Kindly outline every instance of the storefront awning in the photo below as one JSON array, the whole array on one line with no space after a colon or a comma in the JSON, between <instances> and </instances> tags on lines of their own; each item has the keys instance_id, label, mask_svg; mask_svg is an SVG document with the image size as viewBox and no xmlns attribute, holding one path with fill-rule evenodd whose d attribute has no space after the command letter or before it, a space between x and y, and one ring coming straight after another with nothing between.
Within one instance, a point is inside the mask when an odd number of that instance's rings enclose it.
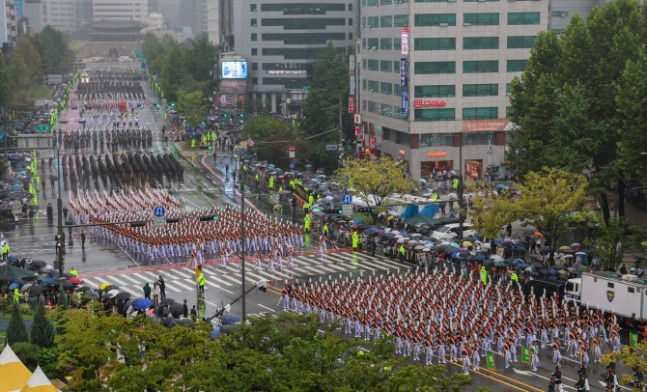
<instances>
[{"instance_id":1,"label":"storefront awning","mask_svg":"<svg viewBox=\"0 0 647 392\"><path fill-rule=\"evenodd\" d=\"M463 128L463 132L491 131L504 131L511 122L507 119L486 119L484 120L464 120L462 123Z\"/></svg>"}]
</instances>

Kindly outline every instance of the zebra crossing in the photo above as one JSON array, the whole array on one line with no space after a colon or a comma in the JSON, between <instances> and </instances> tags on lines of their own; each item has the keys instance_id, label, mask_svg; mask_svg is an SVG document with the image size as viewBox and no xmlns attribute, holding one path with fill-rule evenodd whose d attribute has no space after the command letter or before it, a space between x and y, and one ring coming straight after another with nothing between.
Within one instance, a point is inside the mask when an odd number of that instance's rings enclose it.
<instances>
[{"instance_id":1,"label":"zebra crossing","mask_svg":"<svg viewBox=\"0 0 647 392\"><path fill-rule=\"evenodd\" d=\"M266 260L262 270L256 270L254 257L246 258L246 267L245 278L246 282L253 284L263 279L277 286L281 286L285 280L300 279L322 279L343 277L351 275L356 276L364 276L370 274L384 273L385 271L398 272L409 269L410 265L402 264L382 256L372 257L364 253L344 251L327 253L323 258L315 255L299 255L294 257L294 266L288 266L288 260L284 261L283 270L268 271ZM123 270L91 274L81 277L84 284L92 288L99 288L103 283L108 283L139 297L143 295L143 287L147 282L151 285L158 280L160 274L164 278L167 296L193 295L196 291L196 278L193 270L183 265L165 269L151 270L140 269L134 270ZM207 290L211 292L218 291L231 296L238 293L242 277L240 269L240 262L232 262L225 267L215 264L203 265L203 271L207 280Z\"/></svg>"}]
</instances>

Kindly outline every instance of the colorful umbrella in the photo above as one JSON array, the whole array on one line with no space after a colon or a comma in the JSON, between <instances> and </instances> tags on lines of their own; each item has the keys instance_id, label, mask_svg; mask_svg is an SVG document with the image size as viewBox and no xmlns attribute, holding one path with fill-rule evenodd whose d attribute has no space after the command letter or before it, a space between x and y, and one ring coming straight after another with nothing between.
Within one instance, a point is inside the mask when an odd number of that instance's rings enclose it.
<instances>
[{"instance_id":1,"label":"colorful umbrella","mask_svg":"<svg viewBox=\"0 0 647 392\"><path fill-rule=\"evenodd\" d=\"M103 283L99 286L99 290L103 290L108 287L112 285L111 284L106 282Z\"/></svg>"},{"instance_id":2,"label":"colorful umbrella","mask_svg":"<svg viewBox=\"0 0 647 392\"><path fill-rule=\"evenodd\" d=\"M137 310L143 310L148 308L151 306L152 302L151 300L144 298L138 298L133 304L133 308Z\"/></svg>"},{"instance_id":3,"label":"colorful umbrella","mask_svg":"<svg viewBox=\"0 0 647 392\"><path fill-rule=\"evenodd\" d=\"M74 284L77 285L81 285L82 283L82 281L80 279L76 278L70 278L69 281Z\"/></svg>"}]
</instances>

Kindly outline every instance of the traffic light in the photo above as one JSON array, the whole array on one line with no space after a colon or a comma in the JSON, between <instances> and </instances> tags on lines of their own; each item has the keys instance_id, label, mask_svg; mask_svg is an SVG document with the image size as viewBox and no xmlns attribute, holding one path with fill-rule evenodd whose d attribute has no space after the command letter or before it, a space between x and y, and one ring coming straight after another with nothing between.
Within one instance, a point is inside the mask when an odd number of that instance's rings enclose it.
<instances>
[{"instance_id":1,"label":"traffic light","mask_svg":"<svg viewBox=\"0 0 647 392\"><path fill-rule=\"evenodd\" d=\"M341 214L339 215L343 214L343 210L341 209L339 209L338 212L338 214Z\"/></svg>"},{"instance_id":2,"label":"traffic light","mask_svg":"<svg viewBox=\"0 0 647 392\"><path fill-rule=\"evenodd\" d=\"M160 108L161 105L159 104L161 103L157 103L155 104L156 108Z\"/></svg>"},{"instance_id":3,"label":"traffic light","mask_svg":"<svg viewBox=\"0 0 647 392\"><path fill-rule=\"evenodd\" d=\"M147 222L145 221L137 221L139 222L134 222L130 223L130 226L133 227L141 227L145 226Z\"/></svg>"},{"instance_id":4,"label":"traffic light","mask_svg":"<svg viewBox=\"0 0 647 392\"><path fill-rule=\"evenodd\" d=\"M376 210L375 207L372 207L370 212L372 213L370 214L375 214Z\"/></svg>"},{"instance_id":5,"label":"traffic light","mask_svg":"<svg viewBox=\"0 0 647 392\"><path fill-rule=\"evenodd\" d=\"M206 216L202 216L198 219L202 222L211 221L216 221L218 220L218 216L216 215L208 215Z\"/></svg>"},{"instance_id":6,"label":"traffic light","mask_svg":"<svg viewBox=\"0 0 647 392\"><path fill-rule=\"evenodd\" d=\"M240 113L239 115L241 118L244 117L244 113Z\"/></svg>"},{"instance_id":7,"label":"traffic light","mask_svg":"<svg viewBox=\"0 0 647 392\"><path fill-rule=\"evenodd\" d=\"M166 223L178 223L180 219L178 218L167 218L165 219Z\"/></svg>"},{"instance_id":8,"label":"traffic light","mask_svg":"<svg viewBox=\"0 0 647 392\"><path fill-rule=\"evenodd\" d=\"M173 107L175 107L175 103L173 102L171 102L170 106Z\"/></svg>"},{"instance_id":9,"label":"traffic light","mask_svg":"<svg viewBox=\"0 0 647 392\"><path fill-rule=\"evenodd\" d=\"M228 116L227 113L224 113L223 116L225 118L229 117Z\"/></svg>"}]
</instances>

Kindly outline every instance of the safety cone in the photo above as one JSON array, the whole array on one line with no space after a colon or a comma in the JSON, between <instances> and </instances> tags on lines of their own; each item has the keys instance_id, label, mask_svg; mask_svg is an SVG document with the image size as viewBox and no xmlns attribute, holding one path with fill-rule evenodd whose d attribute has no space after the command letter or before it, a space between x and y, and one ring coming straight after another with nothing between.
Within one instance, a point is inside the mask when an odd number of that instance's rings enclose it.
<instances>
[{"instance_id":1,"label":"safety cone","mask_svg":"<svg viewBox=\"0 0 647 392\"><path fill-rule=\"evenodd\" d=\"M48 299L46 309L47 307L48 311L51 311L52 310L52 306L51 301L52 300Z\"/></svg>"}]
</instances>

